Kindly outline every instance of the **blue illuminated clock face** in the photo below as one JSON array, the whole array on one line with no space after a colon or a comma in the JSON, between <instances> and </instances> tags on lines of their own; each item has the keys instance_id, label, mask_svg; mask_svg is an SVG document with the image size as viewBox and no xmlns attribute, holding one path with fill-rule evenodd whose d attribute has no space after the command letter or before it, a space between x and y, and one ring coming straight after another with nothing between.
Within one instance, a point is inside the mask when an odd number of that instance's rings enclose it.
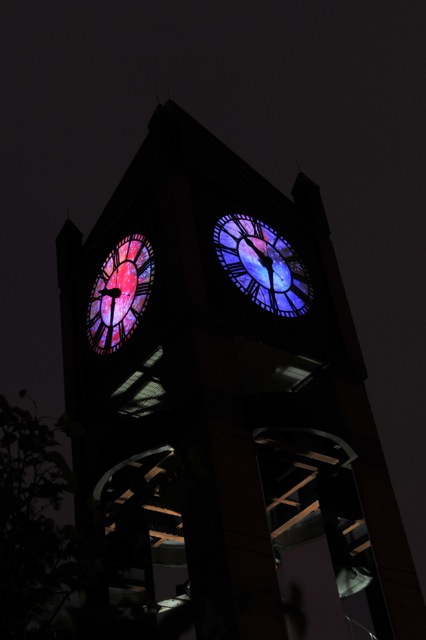
<instances>
[{"instance_id":1,"label":"blue illuminated clock face","mask_svg":"<svg viewBox=\"0 0 426 640\"><path fill-rule=\"evenodd\" d=\"M224 269L237 287L259 306L268 311L279 316L290 317L300 317L309 310L313 297L312 288L308 274L303 264L289 243L276 231L264 222L244 214L229 214L220 219L214 228L214 243L217 255Z\"/></svg>"}]
</instances>

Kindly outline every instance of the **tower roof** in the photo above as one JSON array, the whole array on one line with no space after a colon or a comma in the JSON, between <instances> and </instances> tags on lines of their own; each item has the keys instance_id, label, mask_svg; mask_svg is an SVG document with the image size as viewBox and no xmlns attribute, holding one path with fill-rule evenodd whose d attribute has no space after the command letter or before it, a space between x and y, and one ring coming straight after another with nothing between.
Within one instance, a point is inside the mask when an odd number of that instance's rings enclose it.
<instances>
[{"instance_id":1,"label":"tower roof","mask_svg":"<svg viewBox=\"0 0 426 640\"><path fill-rule=\"evenodd\" d=\"M189 180L207 187L211 186L216 192L228 197L237 199L241 203L259 204L263 209L267 207L278 212L284 209L296 224L301 215L296 213L293 202L285 196L262 176L172 100L168 100L164 105L158 105L154 112L148 125L149 132L86 241L86 246L96 242L100 236L112 229L118 220L139 197L149 194L166 170L185 175Z\"/></svg>"}]
</instances>

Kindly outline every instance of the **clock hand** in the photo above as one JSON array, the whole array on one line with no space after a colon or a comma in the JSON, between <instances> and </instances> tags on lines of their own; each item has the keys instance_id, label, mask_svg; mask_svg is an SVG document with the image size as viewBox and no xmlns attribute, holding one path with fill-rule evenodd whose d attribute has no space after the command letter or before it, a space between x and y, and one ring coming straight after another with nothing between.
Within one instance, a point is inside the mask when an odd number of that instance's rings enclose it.
<instances>
[{"instance_id":1,"label":"clock hand","mask_svg":"<svg viewBox=\"0 0 426 640\"><path fill-rule=\"evenodd\" d=\"M122 293L120 289L116 287L117 288L113 288L109 289L107 287L103 287L105 288L99 291L99 292L101 296L108 296L115 300L115 299L120 297Z\"/></svg>"},{"instance_id":2,"label":"clock hand","mask_svg":"<svg viewBox=\"0 0 426 640\"><path fill-rule=\"evenodd\" d=\"M274 284L274 273L276 273L273 268L273 259L269 256L264 256L263 266L267 269L269 278L270 288L268 293L270 302L271 309L276 310L278 306L275 293Z\"/></svg>"},{"instance_id":3,"label":"clock hand","mask_svg":"<svg viewBox=\"0 0 426 640\"><path fill-rule=\"evenodd\" d=\"M262 266L267 269L270 283L270 288L272 289L274 288L273 279L274 272L282 281L283 279L273 268L273 259L269 256L264 254L253 242L249 237L244 237L245 242L253 249L257 256Z\"/></svg>"},{"instance_id":4,"label":"clock hand","mask_svg":"<svg viewBox=\"0 0 426 640\"><path fill-rule=\"evenodd\" d=\"M112 343L113 329L113 325L115 309L116 299L114 296L111 296L110 312L110 316L108 329L105 344L107 348L110 348Z\"/></svg>"},{"instance_id":5,"label":"clock hand","mask_svg":"<svg viewBox=\"0 0 426 640\"><path fill-rule=\"evenodd\" d=\"M272 269L273 273L284 282L284 278L274 269Z\"/></svg>"},{"instance_id":6,"label":"clock hand","mask_svg":"<svg viewBox=\"0 0 426 640\"><path fill-rule=\"evenodd\" d=\"M264 257L265 259L265 254L258 248L248 236L245 236L244 239L246 243L247 244L252 248L258 257L263 266L265 266L263 263Z\"/></svg>"},{"instance_id":7,"label":"clock hand","mask_svg":"<svg viewBox=\"0 0 426 640\"><path fill-rule=\"evenodd\" d=\"M271 257L269 256L263 256L262 265L267 269L269 278L270 286L270 287L273 291L274 288L273 275L275 272L273 268L273 261Z\"/></svg>"},{"instance_id":8,"label":"clock hand","mask_svg":"<svg viewBox=\"0 0 426 640\"><path fill-rule=\"evenodd\" d=\"M245 236L244 239L247 244L251 247L256 254L262 266L267 269L269 278L270 286L272 290L274 289L273 276L275 273L284 283L284 278L275 270L273 268L273 259L269 256L264 254L254 243L248 236Z\"/></svg>"},{"instance_id":9,"label":"clock hand","mask_svg":"<svg viewBox=\"0 0 426 640\"><path fill-rule=\"evenodd\" d=\"M114 319L115 307L115 297L112 297L111 301L110 310L110 328L112 328Z\"/></svg>"},{"instance_id":10,"label":"clock hand","mask_svg":"<svg viewBox=\"0 0 426 640\"><path fill-rule=\"evenodd\" d=\"M255 251L262 266L273 273L274 273L283 280L283 278L272 268L273 260L270 256L266 255L252 242L250 238L246 237L244 239L249 246Z\"/></svg>"}]
</instances>

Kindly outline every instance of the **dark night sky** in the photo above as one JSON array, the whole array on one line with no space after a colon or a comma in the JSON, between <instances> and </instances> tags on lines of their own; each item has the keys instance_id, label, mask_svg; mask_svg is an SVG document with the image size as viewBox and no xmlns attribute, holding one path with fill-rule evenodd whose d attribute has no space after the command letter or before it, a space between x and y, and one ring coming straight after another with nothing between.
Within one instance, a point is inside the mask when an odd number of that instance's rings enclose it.
<instances>
[{"instance_id":1,"label":"dark night sky","mask_svg":"<svg viewBox=\"0 0 426 640\"><path fill-rule=\"evenodd\" d=\"M426 358L425 245L426 219L425 213L426 11L424 1L314 0L221 1L161 0L154 2L98 0L23 0L3 3L0 9L1 138L2 160L0 197L2 226L1 275L1 334L3 338L0 390L17 403L17 389L27 386L43 413L58 415L63 409L59 311L54 241L68 213L86 237L147 133L146 125L157 103L172 98L289 197L299 167L320 185L342 274L369 373L368 391L424 594L426 590L426 562L423 548L426 532L424 455L426 450L425 365Z\"/></svg>"}]
</instances>

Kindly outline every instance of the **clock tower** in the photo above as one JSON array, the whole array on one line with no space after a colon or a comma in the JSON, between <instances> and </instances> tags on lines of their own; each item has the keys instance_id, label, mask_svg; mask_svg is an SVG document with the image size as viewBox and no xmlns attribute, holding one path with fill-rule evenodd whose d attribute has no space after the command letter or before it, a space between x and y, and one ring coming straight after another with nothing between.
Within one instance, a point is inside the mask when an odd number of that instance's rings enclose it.
<instances>
[{"instance_id":1,"label":"clock tower","mask_svg":"<svg viewBox=\"0 0 426 640\"><path fill-rule=\"evenodd\" d=\"M419 640L426 637L426 612L365 389L366 371L340 277L318 185L299 172L289 200L171 100L154 111L146 138L86 241L68 220L57 238L66 399L66 411L84 423L87 437L73 441L73 460L81 489L76 501L77 513L91 496L104 514L104 534L112 539L121 531L126 542L111 558L110 590L152 590L151 563L187 566L190 586L179 598L193 601L197 639L208 640L214 625L222 639L288 639L285 611L277 579L277 563L287 550L323 537L327 542L336 582L336 594L343 600L364 589L375 633L381 639Z\"/></svg>"}]
</instances>

